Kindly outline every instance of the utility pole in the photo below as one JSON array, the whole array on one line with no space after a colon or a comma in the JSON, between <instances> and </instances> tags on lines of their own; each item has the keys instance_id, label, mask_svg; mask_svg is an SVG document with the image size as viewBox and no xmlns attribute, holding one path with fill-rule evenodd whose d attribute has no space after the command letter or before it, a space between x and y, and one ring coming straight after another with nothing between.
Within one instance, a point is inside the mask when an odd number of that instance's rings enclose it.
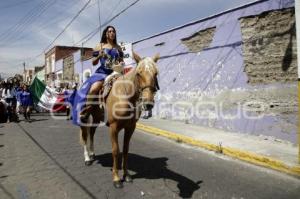
<instances>
[{"instance_id":1,"label":"utility pole","mask_svg":"<svg viewBox=\"0 0 300 199\"><path fill-rule=\"evenodd\" d=\"M83 44L82 42L81 49L80 57L81 65L81 86L83 83L83 65L82 52L83 48Z\"/></svg>"},{"instance_id":2,"label":"utility pole","mask_svg":"<svg viewBox=\"0 0 300 199\"><path fill-rule=\"evenodd\" d=\"M23 62L23 82L26 82L27 76L26 78L26 73L25 62Z\"/></svg>"},{"instance_id":3,"label":"utility pole","mask_svg":"<svg viewBox=\"0 0 300 199\"><path fill-rule=\"evenodd\" d=\"M99 25L99 32L100 40L99 40L101 43L101 12L100 8L101 8L100 4L100 0L98 0L98 11Z\"/></svg>"},{"instance_id":4,"label":"utility pole","mask_svg":"<svg viewBox=\"0 0 300 199\"><path fill-rule=\"evenodd\" d=\"M300 105L300 57L299 53L300 49L300 12L300 4L299 0L295 0L295 5L296 23L296 33L297 47L297 51L298 69L298 108ZM300 111L298 111L298 162L300 165Z\"/></svg>"}]
</instances>

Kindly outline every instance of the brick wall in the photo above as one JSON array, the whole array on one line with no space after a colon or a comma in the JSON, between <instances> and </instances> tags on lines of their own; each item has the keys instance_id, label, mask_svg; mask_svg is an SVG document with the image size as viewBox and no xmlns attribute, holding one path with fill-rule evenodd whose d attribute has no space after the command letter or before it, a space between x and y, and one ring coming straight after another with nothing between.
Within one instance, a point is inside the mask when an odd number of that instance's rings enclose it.
<instances>
[{"instance_id":1,"label":"brick wall","mask_svg":"<svg viewBox=\"0 0 300 199\"><path fill-rule=\"evenodd\" d=\"M56 55L55 58L56 61L66 57L70 55L80 49L81 48L75 47L65 47L57 46L55 52Z\"/></svg>"},{"instance_id":2,"label":"brick wall","mask_svg":"<svg viewBox=\"0 0 300 199\"><path fill-rule=\"evenodd\" d=\"M190 52L199 52L208 47L209 47L209 45L212 41L215 30L215 26L214 28L209 28L198 32L189 37L182 39L182 43L187 46Z\"/></svg>"},{"instance_id":3,"label":"brick wall","mask_svg":"<svg viewBox=\"0 0 300 199\"><path fill-rule=\"evenodd\" d=\"M279 10L266 12L260 15L242 18L240 20L243 42L243 50L245 69L244 69L248 77L248 82L251 84L257 84L261 83L265 84L277 82L297 82L297 59L295 25L295 15L293 7L292 9Z\"/></svg>"}]
</instances>

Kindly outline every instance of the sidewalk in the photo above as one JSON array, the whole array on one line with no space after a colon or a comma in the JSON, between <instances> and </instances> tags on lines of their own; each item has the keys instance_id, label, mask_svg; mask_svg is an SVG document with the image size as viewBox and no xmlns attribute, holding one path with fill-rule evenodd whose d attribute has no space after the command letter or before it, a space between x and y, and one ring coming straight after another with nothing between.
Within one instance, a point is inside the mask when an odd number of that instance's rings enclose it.
<instances>
[{"instance_id":1,"label":"sidewalk","mask_svg":"<svg viewBox=\"0 0 300 199\"><path fill-rule=\"evenodd\" d=\"M138 121L137 129L157 135L166 137L170 139L192 145L209 150L221 153L225 155L258 165L295 175L300 176L300 164L298 164L298 146L294 146L293 144L275 139L268 139L264 137L249 135L238 133L233 133L211 128L198 126L181 122L153 118L146 120L142 119Z\"/></svg>"}]
</instances>

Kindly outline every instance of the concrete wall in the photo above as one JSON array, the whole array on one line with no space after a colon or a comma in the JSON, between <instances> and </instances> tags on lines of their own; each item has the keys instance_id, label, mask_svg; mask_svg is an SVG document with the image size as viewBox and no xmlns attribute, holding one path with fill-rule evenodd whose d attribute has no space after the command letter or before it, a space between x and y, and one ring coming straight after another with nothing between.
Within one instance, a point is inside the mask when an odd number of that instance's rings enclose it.
<instances>
[{"instance_id":1,"label":"concrete wall","mask_svg":"<svg viewBox=\"0 0 300 199\"><path fill-rule=\"evenodd\" d=\"M62 70L63 68L63 59L61 59L55 62L55 68L54 66L55 69L56 74L57 72Z\"/></svg>"},{"instance_id":2,"label":"concrete wall","mask_svg":"<svg viewBox=\"0 0 300 199\"><path fill-rule=\"evenodd\" d=\"M73 54L63 59L63 80L66 81L70 81L70 82L74 80L74 58Z\"/></svg>"},{"instance_id":3,"label":"concrete wall","mask_svg":"<svg viewBox=\"0 0 300 199\"><path fill-rule=\"evenodd\" d=\"M295 82L297 79L297 61L296 40L295 17L294 7L293 8L286 9L275 11L268 11L256 16L244 17L240 19L243 42L243 53L245 69L250 84L257 84L261 83L268 84L274 82Z\"/></svg>"},{"instance_id":4,"label":"concrete wall","mask_svg":"<svg viewBox=\"0 0 300 199\"><path fill-rule=\"evenodd\" d=\"M159 51L162 57L158 64L160 72L158 77L161 89L157 94L154 112L156 117L196 124L209 127L222 129L231 132L237 132L245 134L259 135L269 139L275 139L297 143L297 120L298 116L297 95L297 82L295 78L295 50L293 31L293 13L294 1L290 0L281 1L273 0L262 0L194 22L182 26L150 37L134 43L133 47L136 52L143 56L152 56ZM197 38L197 34L203 36ZM189 40L194 42L187 43Z\"/></svg>"}]
</instances>

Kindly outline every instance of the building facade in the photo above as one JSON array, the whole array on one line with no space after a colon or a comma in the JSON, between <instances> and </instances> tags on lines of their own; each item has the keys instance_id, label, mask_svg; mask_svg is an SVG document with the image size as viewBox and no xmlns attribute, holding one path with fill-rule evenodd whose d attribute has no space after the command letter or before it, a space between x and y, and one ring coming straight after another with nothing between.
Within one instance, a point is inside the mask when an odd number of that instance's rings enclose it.
<instances>
[{"instance_id":1,"label":"building facade","mask_svg":"<svg viewBox=\"0 0 300 199\"><path fill-rule=\"evenodd\" d=\"M47 52L45 54L45 80L46 84L50 86L54 86L58 87L62 82L63 84L63 59L69 56L80 49L80 47L64 46L55 46Z\"/></svg>"}]
</instances>

